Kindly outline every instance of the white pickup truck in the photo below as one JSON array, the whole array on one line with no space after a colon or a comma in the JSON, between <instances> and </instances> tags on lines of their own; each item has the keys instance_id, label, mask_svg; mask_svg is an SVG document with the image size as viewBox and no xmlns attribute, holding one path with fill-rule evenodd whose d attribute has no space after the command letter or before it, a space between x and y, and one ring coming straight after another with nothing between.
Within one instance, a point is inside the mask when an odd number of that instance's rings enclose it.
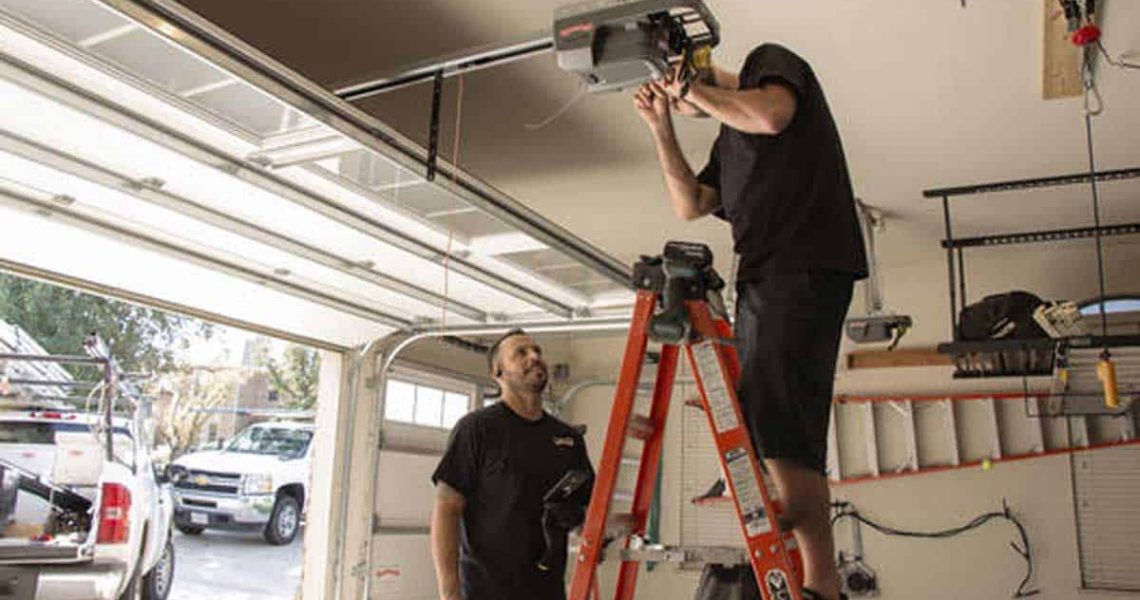
<instances>
[{"instance_id":1,"label":"white pickup truck","mask_svg":"<svg viewBox=\"0 0 1140 600\"><path fill-rule=\"evenodd\" d=\"M188 454L176 460L169 469L175 503L174 521L177 529L186 535L197 535L207 528L261 530L266 540L275 546L291 543L298 532L307 496L312 450L313 424L281 421L258 423L248 426L217 450Z\"/></svg>"},{"instance_id":2,"label":"white pickup truck","mask_svg":"<svg viewBox=\"0 0 1140 600\"><path fill-rule=\"evenodd\" d=\"M5 406L0 412L0 598L112 600L163 600L168 596L173 578L174 558L171 536L172 500L155 469L134 419L112 418L109 455L104 416L68 410Z\"/></svg>"}]
</instances>

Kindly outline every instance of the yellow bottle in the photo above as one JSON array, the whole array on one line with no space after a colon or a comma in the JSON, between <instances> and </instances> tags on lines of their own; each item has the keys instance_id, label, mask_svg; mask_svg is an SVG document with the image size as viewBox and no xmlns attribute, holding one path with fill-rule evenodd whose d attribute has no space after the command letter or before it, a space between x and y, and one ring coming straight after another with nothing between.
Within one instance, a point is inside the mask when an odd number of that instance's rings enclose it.
<instances>
[{"instance_id":1,"label":"yellow bottle","mask_svg":"<svg viewBox=\"0 0 1140 600\"><path fill-rule=\"evenodd\" d=\"M1117 408L1119 405L1119 399L1115 367L1107 352L1099 360L1097 366L1097 374L1098 378L1102 383L1104 393L1105 405L1109 408Z\"/></svg>"}]
</instances>

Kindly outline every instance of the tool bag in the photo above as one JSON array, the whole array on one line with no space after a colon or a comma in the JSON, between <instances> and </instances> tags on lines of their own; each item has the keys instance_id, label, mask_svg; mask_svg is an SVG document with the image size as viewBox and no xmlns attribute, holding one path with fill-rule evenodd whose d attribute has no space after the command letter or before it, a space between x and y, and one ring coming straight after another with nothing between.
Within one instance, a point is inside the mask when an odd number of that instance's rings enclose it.
<instances>
[{"instance_id":1,"label":"tool bag","mask_svg":"<svg viewBox=\"0 0 1140 600\"><path fill-rule=\"evenodd\" d=\"M1045 332L1034 319L1034 311L1044 302L1034 294L1022 291L1012 291L1007 293L987 296L980 301L965 307L960 311L958 329L958 339L964 341L973 341L999 339L1021 339L1047 337Z\"/></svg>"},{"instance_id":2,"label":"tool bag","mask_svg":"<svg viewBox=\"0 0 1140 600\"><path fill-rule=\"evenodd\" d=\"M738 565L728 566L709 564L704 567L695 600L762 600L750 565Z\"/></svg>"}]
</instances>

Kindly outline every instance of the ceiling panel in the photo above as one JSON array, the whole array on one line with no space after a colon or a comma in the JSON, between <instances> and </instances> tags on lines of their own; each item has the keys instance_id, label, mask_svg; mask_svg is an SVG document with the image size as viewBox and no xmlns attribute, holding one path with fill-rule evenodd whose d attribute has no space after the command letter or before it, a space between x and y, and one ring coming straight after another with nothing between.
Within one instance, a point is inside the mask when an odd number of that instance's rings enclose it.
<instances>
[{"instance_id":1,"label":"ceiling panel","mask_svg":"<svg viewBox=\"0 0 1140 600\"><path fill-rule=\"evenodd\" d=\"M335 108L331 125L307 114L316 104L297 99L310 88L277 87L262 75L296 77L252 54L246 63L231 62L132 2L108 1L132 16L102 19L103 28L93 32L64 28L63 14L110 14L92 0L45 0L35 3L0 1L0 32L6 57L0 65L0 147L0 201L9 212L58 221L48 244L61 249L57 256L27 261L28 270L56 270L67 278L135 290L139 276L164 267L168 274L144 286L147 294L175 303L182 280L172 274L218 270L219 287L253 284L299 299L292 308L323 313L321 319L376 320L386 328L431 325L450 311L454 324L494 319L568 317L588 311L590 295L470 244L473 239L519 233L510 223L524 223L542 235L560 235L534 215L496 217L502 198L475 207L470 200L488 193L458 174L467 191L453 193L450 181L423 182L416 150L397 137L371 137L384 128L377 122L362 132L350 107ZM241 296L213 297L208 311L276 328L272 310L260 322ZM131 245L140 248L129 273L111 278L104 269L82 273L82 264L117 259ZM338 344L365 341L382 329L333 327L325 338ZM11 265L35 255L15 250L1 257ZM568 235L558 243L578 244ZM312 113L329 119L327 110Z\"/></svg>"}]
</instances>

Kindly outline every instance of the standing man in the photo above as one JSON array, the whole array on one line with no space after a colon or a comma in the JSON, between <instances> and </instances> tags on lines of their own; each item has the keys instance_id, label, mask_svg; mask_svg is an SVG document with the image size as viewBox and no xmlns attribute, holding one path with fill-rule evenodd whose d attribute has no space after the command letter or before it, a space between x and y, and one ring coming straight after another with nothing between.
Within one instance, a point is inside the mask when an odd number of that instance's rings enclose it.
<instances>
[{"instance_id":1,"label":"standing man","mask_svg":"<svg viewBox=\"0 0 1140 600\"><path fill-rule=\"evenodd\" d=\"M565 600L564 574L566 562L565 532L582 524L594 477L581 433L543 410L541 396L548 382L548 370L540 348L526 332L516 328L497 340L488 351L488 369L502 391L501 401L466 415L454 427L445 453L432 477L437 491L432 520L431 541L441 600ZM544 497L570 470L587 471L589 480L569 498L544 503ZM564 542L547 549L546 538ZM552 535L552 527L563 535Z\"/></svg>"},{"instance_id":2,"label":"standing man","mask_svg":"<svg viewBox=\"0 0 1140 600\"><path fill-rule=\"evenodd\" d=\"M841 596L829 516L829 490L825 474L828 421L840 336L855 281L866 276L865 250L856 215L852 188L839 135L819 82L809 64L789 50L776 44L763 44L750 53L738 75L714 68L689 83L673 77L643 86L636 94L635 107L652 132L674 212L687 221L711 214L729 221L738 258L735 336L742 366L738 394L753 440L777 486L785 509L783 524L792 527L805 561L805 599L835 600ZM674 133L671 112L713 118L722 124L706 165L697 175L685 160Z\"/></svg>"}]
</instances>

